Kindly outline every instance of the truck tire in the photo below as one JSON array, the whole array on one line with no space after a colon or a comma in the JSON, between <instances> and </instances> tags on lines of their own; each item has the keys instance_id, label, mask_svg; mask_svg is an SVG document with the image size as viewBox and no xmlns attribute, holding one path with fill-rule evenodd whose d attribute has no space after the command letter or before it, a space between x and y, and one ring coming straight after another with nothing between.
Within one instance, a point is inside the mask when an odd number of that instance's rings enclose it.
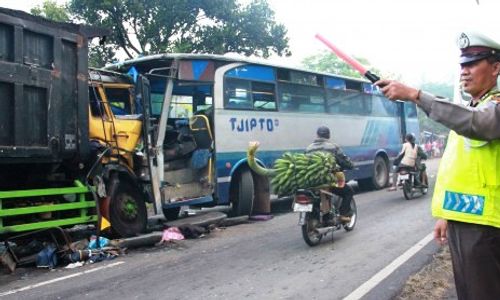
<instances>
[{"instance_id":1,"label":"truck tire","mask_svg":"<svg viewBox=\"0 0 500 300\"><path fill-rule=\"evenodd\" d=\"M115 175L110 182L110 195L109 214L112 231L122 237L130 237L145 232L147 225L147 211L143 195L130 180L121 180Z\"/></svg>"},{"instance_id":2,"label":"truck tire","mask_svg":"<svg viewBox=\"0 0 500 300\"><path fill-rule=\"evenodd\" d=\"M235 181L231 183L231 197L232 205L231 216L249 216L251 213L253 208L254 192L254 183L252 174L250 170L244 169L235 177Z\"/></svg>"}]
</instances>

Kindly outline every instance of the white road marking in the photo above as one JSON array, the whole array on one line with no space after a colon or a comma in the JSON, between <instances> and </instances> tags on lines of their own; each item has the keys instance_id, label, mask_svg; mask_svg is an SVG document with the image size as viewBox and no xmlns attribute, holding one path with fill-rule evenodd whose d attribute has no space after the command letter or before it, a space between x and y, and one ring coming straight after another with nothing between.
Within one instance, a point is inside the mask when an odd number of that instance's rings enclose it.
<instances>
[{"instance_id":1,"label":"white road marking","mask_svg":"<svg viewBox=\"0 0 500 300\"><path fill-rule=\"evenodd\" d=\"M399 267L424 247L431 241L433 240L433 233L430 233L400 256L393 261L383 269L377 273L351 293L343 299L346 300L356 300L361 298L397 269Z\"/></svg>"},{"instance_id":2,"label":"white road marking","mask_svg":"<svg viewBox=\"0 0 500 300\"><path fill-rule=\"evenodd\" d=\"M64 280L75 277L90 273L109 268L125 263L124 261L120 261L118 262L112 263L108 265L99 267L84 271L57 278L50 280L31 285L17 289L11 290L6 292L0 293L0 297L1 297L32 289L42 286L50 284Z\"/></svg>"}]
</instances>

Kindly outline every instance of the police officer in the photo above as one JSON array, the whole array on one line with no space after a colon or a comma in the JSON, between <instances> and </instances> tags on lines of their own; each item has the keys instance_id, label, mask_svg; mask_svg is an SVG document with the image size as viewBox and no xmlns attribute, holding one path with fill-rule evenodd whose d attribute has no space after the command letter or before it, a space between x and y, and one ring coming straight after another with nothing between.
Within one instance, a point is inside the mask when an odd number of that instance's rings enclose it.
<instances>
[{"instance_id":1,"label":"police officer","mask_svg":"<svg viewBox=\"0 0 500 300\"><path fill-rule=\"evenodd\" d=\"M349 158L343 152L339 146L329 141L330 137L330 131L328 127L324 126L320 126L317 130L317 138L307 147L305 152L308 153L316 151L323 151L332 153L334 155L336 163L340 168L339 172L347 169L352 169L354 166ZM352 214L351 207L350 207L354 192L352 188L343 182L336 187L330 188L331 192L341 197L342 201L339 211L340 214L339 218L342 222L346 223L350 222L350 218Z\"/></svg>"},{"instance_id":2,"label":"police officer","mask_svg":"<svg viewBox=\"0 0 500 300\"><path fill-rule=\"evenodd\" d=\"M436 223L434 230L434 237L441 242L448 240L451 253L458 299L500 299L500 129L500 93L497 87L497 79L500 72L500 44L482 34L465 32L460 35L458 42L460 49L461 81L463 89L473 97L466 109L438 99L432 95L406 86L398 82L383 80L376 83L389 99L407 99L416 103L433 119L452 129L440 165L432 202L432 214L439 219Z\"/></svg>"}]
</instances>

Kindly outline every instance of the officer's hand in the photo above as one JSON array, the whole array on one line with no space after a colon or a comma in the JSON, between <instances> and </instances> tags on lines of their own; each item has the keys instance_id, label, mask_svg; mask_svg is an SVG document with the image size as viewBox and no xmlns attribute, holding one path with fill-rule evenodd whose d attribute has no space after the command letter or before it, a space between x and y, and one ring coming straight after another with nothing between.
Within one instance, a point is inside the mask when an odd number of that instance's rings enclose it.
<instances>
[{"instance_id":1,"label":"officer's hand","mask_svg":"<svg viewBox=\"0 0 500 300\"><path fill-rule=\"evenodd\" d=\"M438 244L443 245L447 242L447 221L443 219L438 219L436 222L433 233L434 233L434 238Z\"/></svg>"},{"instance_id":2,"label":"officer's hand","mask_svg":"<svg viewBox=\"0 0 500 300\"><path fill-rule=\"evenodd\" d=\"M374 83L374 85L378 86L382 92L388 99L393 100L403 100L416 102L419 94L418 90L414 88L405 85L397 81L391 80L382 79Z\"/></svg>"}]
</instances>

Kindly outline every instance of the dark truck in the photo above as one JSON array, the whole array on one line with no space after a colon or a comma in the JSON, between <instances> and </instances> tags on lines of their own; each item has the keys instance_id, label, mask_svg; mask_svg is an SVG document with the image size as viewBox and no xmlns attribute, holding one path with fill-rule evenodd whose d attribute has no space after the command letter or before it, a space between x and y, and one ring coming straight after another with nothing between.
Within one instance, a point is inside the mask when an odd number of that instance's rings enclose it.
<instances>
[{"instance_id":1,"label":"dark truck","mask_svg":"<svg viewBox=\"0 0 500 300\"><path fill-rule=\"evenodd\" d=\"M67 23L54 22L19 11L0 8L0 235L56 226L64 226L98 221L98 214L109 220L114 231L122 236L134 235L146 229L147 219L145 201L150 198L139 175L144 172L142 164L144 160L140 149L142 126L135 95L136 87L129 76L108 71L90 70L88 66L88 41L93 38L106 36L107 31L97 28Z\"/></svg>"}]
</instances>

